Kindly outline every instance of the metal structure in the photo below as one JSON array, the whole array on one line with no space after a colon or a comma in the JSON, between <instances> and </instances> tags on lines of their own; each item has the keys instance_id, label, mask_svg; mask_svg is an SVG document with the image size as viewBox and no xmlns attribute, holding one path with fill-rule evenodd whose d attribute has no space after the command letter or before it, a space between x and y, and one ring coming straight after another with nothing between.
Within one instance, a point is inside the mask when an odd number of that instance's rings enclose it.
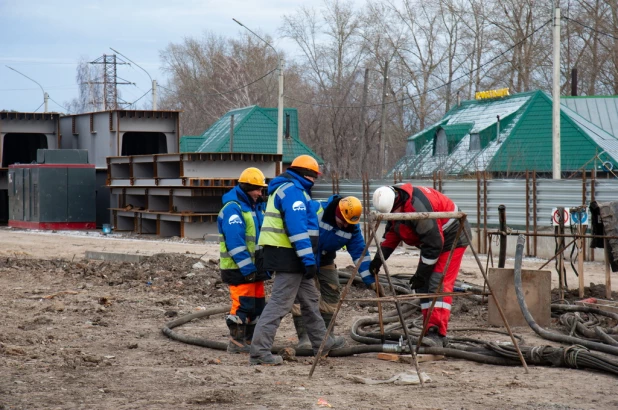
<instances>
[{"instance_id":1,"label":"metal structure","mask_svg":"<svg viewBox=\"0 0 618 410\"><path fill-rule=\"evenodd\" d=\"M185 153L108 157L107 184L111 192L113 221L116 230L164 236L175 236L199 239L214 235L211 239L218 237L216 223L221 206L221 197L235 185L238 177L243 170L251 166L259 168L267 178L274 178L278 173L281 155L271 154L240 153Z\"/></svg>"},{"instance_id":2,"label":"metal structure","mask_svg":"<svg viewBox=\"0 0 618 410\"><path fill-rule=\"evenodd\" d=\"M424 384L418 363L417 356L423 338L429 326L429 320L432 314L438 298L445 296L462 296L467 294L442 293L444 274L441 278L436 293L407 295L399 296L395 291L384 255L380 246L376 246L378 254L382 262L392 296L385 298L380 297L379 287L376 287L376 297L373 301L378 303L380 329L383 336L384 329L381 311L381 302L391 302L395 303L400 323L404 332L412 359L422 387ZM309 375L311 377L320 358L326 342L334 326L337 315L358 272L363 259L367 252L369 247L374 240L378 243L376 236L377 230L382 221L394 221L451 218L460 219L460 225L445 265L444 271L448 270L457 243L462 233L466 236L483 277L509 335L524 369L528 373L527 365L499 302L492 291L485 271L472 244L472 240L464 228L466 218L466 214L462 212L424 212L385 214L373 212L370 217L370 223L375 223L374 227L370 229L369 235L364 249L356 264L355 268L343 290L336 308L318 352L315 356ZM412 298L431 298L432 302L424 321L416 346L414 346L404 319L400 302ZM347 301L355 301L353 298Z\"/></svg>"},{"instance_id":3,"label":"metal structure","mask_svg":"<svg viewBox=\"0 0 618 410\"><path fill-rule=\"evenodd\" d=\"M94 84L103 84L104 88L104 93L103 110L114 110L118 109L118 98L117 85L127 85L132 83L122 79L122 82L118 82L117 69L117 65L128 65L129 63L119 58L114 54L109 55L107 54L102 54L104 55L95 60L90 62L89 64L103 64L103 82L91 82Z\"/></svg>"}]
</instances>

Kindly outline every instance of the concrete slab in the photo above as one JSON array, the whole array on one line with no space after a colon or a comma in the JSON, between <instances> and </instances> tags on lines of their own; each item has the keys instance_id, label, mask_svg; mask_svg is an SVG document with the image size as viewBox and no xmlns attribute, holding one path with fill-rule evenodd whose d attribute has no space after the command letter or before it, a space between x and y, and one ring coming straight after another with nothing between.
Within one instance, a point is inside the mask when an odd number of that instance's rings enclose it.
<instances>
[{"instance_id":1,"label":"concrete slab","mask_svg":"<svg viewBox=\"0 0 618 410\"><path fill-rule=\"evenodd\" d=\"M105 252L95 251L85 251L85 258L88 259L110 261L122 262L135 263L139 263L144 261L149 258L149 256L143 255L120 253Z\"/></svg>"},{"instance_id":2,"label":"concrete slab","mask_svg":"<svg viewBox=\"0 0 618 410\"><path fill-rule=\"evenodd\" d=\"M544 328L550 325L551 317L551 271L542 270L522 270L522 278L524 297L528 308L535 321ZM488 274L489 283L504 312L510 326L528 326L521 312L516 296L514 282L514 269L490 268ZM488 321L490 325L503 326L503 322L493 299L490 296L488 310Z\"/></svg>"}]
</instances>

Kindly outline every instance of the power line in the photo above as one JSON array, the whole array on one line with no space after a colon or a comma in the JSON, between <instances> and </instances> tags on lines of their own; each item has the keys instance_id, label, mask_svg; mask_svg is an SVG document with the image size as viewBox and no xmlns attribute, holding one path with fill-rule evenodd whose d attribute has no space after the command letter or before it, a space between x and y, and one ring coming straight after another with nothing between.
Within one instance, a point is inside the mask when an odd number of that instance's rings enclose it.
<instances>
[{"instance_id":1,"label":"power line","mask_svg":"<svg viewBox=\"0 0 618 410\"><path fill-rule=\"evenodd\" d=\"M50 100L60 107L64 109L68 112L71 111L68 108L56 102L53 98L49 97L48 97Z\"/></svg>"},{"instance_id":2,"label":"power line","mask_svg":"<svg viewBox=\"0 0 618 410\"><path fill-rule=\"evenodd\" d=\"M578 21L570 18L568 17L563 17L563 19L568 20L580 25L581 26L599 34L601 34L611 38L615 40L618 40L618 38L613 35L596 29Z\"/></svg>"},{"instance_id":3,"label":"power line","mask_svg":"<svg viewBox=\"0 0 618 410\"><path fill-rule=\"evenodd\" d=\"M129 104L129 106L133 106L134 105L140 100L147 95L152 91L152 87L151 89L147 91L140 97L136 100Z\"/></svg>"},{"instance_id":4,"label":"power line","mask_svg":"<svg viewBox=\"0 0 618 410\"><path fill-rule=\"evenodd\" d=\"M249 83L243 85L235 89L229 90L222 92L217 93L199 94L189 93L189 94L197 96L217 96L232 93L240 90L254 84L255 83L263 79L278 69L279 68L274 68L262 76L255 80ZM160 85L160 87L168 91L173 93L174 91L166 87ZM180 93L186 95L188 94L186 93Z\"/></svg>"},{"instance_id":5,"label":"power line","mask_svg":"<svg viewBox=\"0 0 618 410\"><path fill-rule=\"evenodd\" d=\"M423 92L417 94L394 100L383 103L387 105L398 103L413 99L437 90L462 79L490 64L524 42L550 23L553 21L550 19L521 40L499 54L491 59L472 70L448 82L447 82ZM285 98L301 104L329 108L354 109L373 107L378 107L382 106L382 103L378 104L362 105L358 106L335 106L327 104L302 101L286 95Z\"/></svg>"},{"instance_id":6,"label":"power line","mask_svg":"<svg viewBox=\"0 0 618 410\"><path fill-rule=\"evenodd\" d=\"M35 113L42 107L44 103L41 103L38 108L33 111Z\"/></svg>"}]
</instances>

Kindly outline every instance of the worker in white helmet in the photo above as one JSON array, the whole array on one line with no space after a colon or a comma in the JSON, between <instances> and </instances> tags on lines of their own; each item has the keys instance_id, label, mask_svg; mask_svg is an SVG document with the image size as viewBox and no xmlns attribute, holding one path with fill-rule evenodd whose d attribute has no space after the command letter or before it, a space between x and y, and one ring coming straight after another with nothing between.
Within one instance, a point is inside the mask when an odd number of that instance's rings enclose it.
<instances>
[{"instance_id":1,"label":"worker in white helmet","mask_svg":"<svg viewBox=\"0 0 618 410\"><path fill-rule=\"evenodd\" d=\"M444 276L441 292L452 292L465 251L469 243L464 234L455 238L460 225L460 220L455 218L427 219L404 221L389 221L385 229L384 239L380 245L386 260L401 242L420 248L420 258L416 272L409 282L418 293L435 293ZM380 187L373 194L373 205L378 212L387 213L430 212L456 212L460 209L445 195L431 188L418 186L413 186L409 182L401 185ZM448 342L446 337L451 308L452 297L440 297L436 301L429 323L428 330L423 341L432 346L446 346ZM377 254L370 263L370 271L376 275L383 263ZM425 320L431 305L432 299L421 299L421 307ZM455 240L457 241L447 272L444 271L449 254ZM466 219L464 227L471 236L469 224Z\"/></svg>"}]
</instances>

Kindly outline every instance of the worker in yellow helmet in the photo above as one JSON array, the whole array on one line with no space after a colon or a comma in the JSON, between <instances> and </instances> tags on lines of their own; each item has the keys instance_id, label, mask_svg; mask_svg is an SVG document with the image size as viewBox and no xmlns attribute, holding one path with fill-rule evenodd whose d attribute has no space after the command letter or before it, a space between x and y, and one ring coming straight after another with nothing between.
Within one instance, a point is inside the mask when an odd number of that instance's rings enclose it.
<instances>
[{"instance_id":1,"label":"worker in yellow helmet","mask_svg":"<svg viewBox=\"0 0 618 410\"><path fill-rule=\"evenodd\" d=\"M223 206L219 213L217 220L220 246L220 268L222 281L229 286L232 308L225 319L230 331L230 338L227 349L228 353L249 353L249 346L257 321L265 306L264 281L270 277L267 272L258 272L256 265L256 255L260 248L257 244L263 220L263 213L260 206L262 190L266 185L265 176L259 169L251 167L244 170L239 177L238 184L223 196Z\"/></svg>"},{"instance_id":2,"label":"worker in yellow helmet","mask_svg":"<svg viewBox=\"0 0 618 410\"><path fill-rule=\"evenodd\" d=\"M325 202L314 201L319 208L318 212L319 226L319 241L317 255L319 270L317 275L320 293L319 310L327 328L328 328L340 297L340 290L339 277L335 263L336 252L345 247L356 265L360 258L365 247L365 241L359 225L363 210L360 200L354 196L342 197L338 195L333 195ZM297 349L310 348L310 344L299 308L297 304L292 311L295 327L299 341ZM378 287L383 296L382 286L376 285L374 276L369 273L369 265L372 257L367 250L359 268L359 274L365 284L374 291Z\"/></svg>"}]
</instances>

